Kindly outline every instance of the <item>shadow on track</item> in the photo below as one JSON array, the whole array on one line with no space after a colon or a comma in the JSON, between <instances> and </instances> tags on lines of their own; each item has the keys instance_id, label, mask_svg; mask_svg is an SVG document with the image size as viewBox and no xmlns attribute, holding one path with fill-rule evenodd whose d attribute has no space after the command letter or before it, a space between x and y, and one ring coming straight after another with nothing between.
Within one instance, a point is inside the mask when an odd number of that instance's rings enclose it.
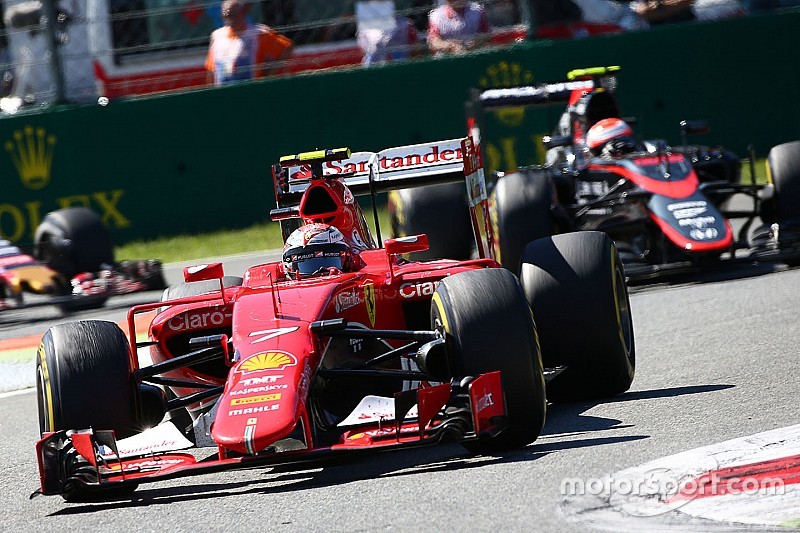
<instances>
[{"instance_id":1,"label":"shadow on track","mask_svg":"<svg viewBox=\"0 0 800 533\"><path fill-rule=\"evenodd\" d=\"M229 482L199 483L162 488L140 488L129 498L113 498L71 505L52 514L52 516L85 514L122 508L133 508L187 501L209 500L244 495L264 495L299 491L343 485L360 481L415 475L432 475L443 472L485 468L497 465L533 461L552 453L574 449L641 440L650 437L645 435L594 436L585 434L592 432L630 428L634 426L615 419L582 415L585 411L601 403L643 400L717 391L733 387L732 385L699 385L656 390L630 392L602 401L566 403L549 405L548 420L540 440L522 449L490 455L472 455L454 442L411 450L377 451L372 454L356 457L333 457L303 464L288 464L263 467L262 479ZM557 436L581 437L568 440L553 440Z\"/></svg>"},{"instance_id":2,"label":"shadow on track","mask_svg":"<svg viewBox=\"0 0 800 533\"><path fill-rule=\"evenodd\" d=\"M345 485L351 483L379 478L393 478L412 475L432 475L443 472L470 469L477 469L503 464L533 461L553 452L582 447L630 441L648 438L644 436L626 436L575 440L564 443L535 443L519 450L490 455L471 455L458 444L452 443L413 450L400 450L356 458L333 458L310 463L264 467L263 479L218 483L202 483L164 488L141 488L129 498L116 498L73 505L55 512L51 516L77 515L117 509L142 507L188 501L196 501L247 495L267 495Z\"/></svg>"},{"instance_id":3,"label":"shadow on track","mask_svg":"<svg viewBox=\"0 0 800 533\"><path fill-rule=\"evenodd\" d=\"M725 384L718 385L701 385L677 387L640 391L630 391L620 395L600 400L574 402L548 405L548 418L542 436L587 433L585 432L612 430L633 427L619 420L585 415L581 414L598 405L603 404L673 397L692 394L699 394L713 392L733 388L735 385Z\"/></svg>"},{"instance_id":4,"label":"shadow on track","mask_svg":"<svg viewBox=\"0 0 800 533\"><path fill-rule=\"evenodd\" d=\"M784 264L773 262L763 262L743 261L741 262L720 263L711 266L704 270L666 274L662 277L632 281L628 282L630 292L633 294L646 291L712 283L717 283L757 277L784 271L790 269Z\"/></svg>"}]
</instances>

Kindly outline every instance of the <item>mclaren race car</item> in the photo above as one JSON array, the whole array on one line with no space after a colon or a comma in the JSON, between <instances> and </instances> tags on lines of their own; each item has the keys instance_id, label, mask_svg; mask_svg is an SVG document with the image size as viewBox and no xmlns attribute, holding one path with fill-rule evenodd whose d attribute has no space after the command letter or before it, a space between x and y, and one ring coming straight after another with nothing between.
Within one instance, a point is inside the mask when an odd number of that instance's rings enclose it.
<instances>
[{"instance_id":1,"label":"mclaren race car","mask_svg":"<svg viewBox=\"0 0 800 533\"><path fill-rule=\"evenodd\" d=\"M242 278L225 276L221 263L185 268L185 282L166 289L162 302L135 306L128 312L129 336L111 322L83 321L54 326L44 336L38 351L36 369L41 439L36 446L42 484L37 493L62 495L69 500L129 492L142 483L232 468L310 460L315 457L397 447L406 448L455 439L474 452L515 448L535 441L545 421L546 398L553 401L618 394L628 389L634 376L635 347L627 289L614 242L601 232L583 232L549 237L530 243L521 279L492 260L485 184L478 150L468 138L351 154L348 149L322 150L284 157L272 168L277 205L270 215L281 224L286 243L281 261L252 266ZM429 247L425 234L381 241L379 226L374 238L355 195L455 181L467 184L479 258L468 260L409 261L402 256ZM132 327L137 314L155 311L147 339L138 343ZM153 365L139 366L139 351L148 352Z\"/></svg>"},{"instance_id":2,"label":"mclaren race car","mask_svg":"<svg viewBox=\"0 0 800 533\"><path fill-rule=\"evenodd\" d=\"M161 263L157 260L125 261L116 263L109 233L98 216L88 208L75 207L57 210L47 214L35 233L35 243L30 254L6 240L0 240L0 310L47 305L56 305L66 311L101 307L110 296L149 290L163 290L165 286ZM43 296L26 302L25 293Z\"/></svg>"},{"instance_id":3,"label":"mclaren race car","mask_svg":"<svg viewBox=\"0 0 800 533\"><path fill-rule=\"evenodd\" d=\"M637 141L631 126L635 119L622 118L615 96L617 66L573 70L563 82L474 92L470 105L469 123L479 131L485 114L505 108L563 103L567 105L552 136L545 137L546 165L521 168L513 172L499 173L489 182L491 217L495 228L496 258L507 268L517 273L524 248L531 239L568 231L591 230L607 232L616 242L629 279L647 278L665 273L710 266L720 260L740 257L782 260L791 265L800 264L800 142L774 146L768 157L769 184L741 183L741 160L725 148L686 144L687 136L708 132L708 125L701 121L681 121L682 146L671 146L661 139ZM395 231L399 235L425 230L424 221L435 227L430 217L413 216L424 211L464 212L455 208L452 189L427 196L410 191L390 197ZM459 257L469 253L464 235L433 253L446 257ZM737 232L731 224L735 218L743 221ZM751 156L751 177L755 173ZM744 248L751 253L736 253Z\"/></svg>"}]
</instances>

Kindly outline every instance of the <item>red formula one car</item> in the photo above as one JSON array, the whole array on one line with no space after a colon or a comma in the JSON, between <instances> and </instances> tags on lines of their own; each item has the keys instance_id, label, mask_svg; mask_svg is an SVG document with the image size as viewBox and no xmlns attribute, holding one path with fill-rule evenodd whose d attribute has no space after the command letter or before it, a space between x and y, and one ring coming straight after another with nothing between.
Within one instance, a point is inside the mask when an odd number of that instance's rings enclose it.
<instances>
[{"instance_id":1,"label":"red formula one car","mask_svg":"<svg viewBox=\"0 0 800 533\"><path fill-rule=\"evenodd\" d=\"M0 310L25 308L46 305L56 305L66 312L75 310L101 307L112 296L147 290L160 290L166 287L160 260L148 260L115 262L110 235L97 214L85 207L72 207L49 212L36 230L34 246L30 254L6 240L0 240ZM26 293L43 297L30 300L25 299Z\"/></svg>"},{"instance_id":2,"label":"red formula one car","mask_svg":"<svg viewBox=\"0 0 800 533\"><path fill-rule=\"evenodd\" d=\"M286 244L282 261L252 266L243 278L225 277L220 263L186 268L185 283L168 288L161 303L134 306L128 313L129 337L112 322L84 321L54 326L44 336L37 355L37 386L41 439L36 446L43 494L59 494L73 500L132 490L141 483L232 468L280 463L389 447L412 447L454 438L475 452L520 447L536 440L545 420L546 394L550 400L609 395L627 391L634 376L635 349L627 289L614 243L598 231L575 233L532 242L521 281L489 256L491 237L479 151L467 138L354 154L345 149L315 151L282 158L273 168L277 206L271 217L281 222ZM354 195L450 181L467 182L480 259L412 262L402 256L428 247L425 234L389 240L378 247ZM136 343L133 326L135 315L158 308L146 341ZM153 365L139 367L137 350L149 350Z\"/></svg>"}]
</instances>

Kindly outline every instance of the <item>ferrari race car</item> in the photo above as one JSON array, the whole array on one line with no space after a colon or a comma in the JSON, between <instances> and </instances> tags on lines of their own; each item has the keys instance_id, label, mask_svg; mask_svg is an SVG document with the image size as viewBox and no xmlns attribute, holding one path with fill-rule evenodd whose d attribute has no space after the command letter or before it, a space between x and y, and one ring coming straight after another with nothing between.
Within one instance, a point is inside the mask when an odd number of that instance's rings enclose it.
<instances>
[{"instance_id":1,"label":"ferrari race car","mask_svg":"<svg viewBox=\"0 0 800 533\"><path fill-rule=\"evenodd\" d=\"M635 119L622 119L615 96L617 66L574 70L564 82L475 92L470 103L470 123L479 130L486 114L509 106L513 107L567 103L554 134L544 139L547 163L498 174L489 184L491 217L495 228L496 258L507 268L517 273L523 249L530 240L566 231L593 230L606 232L616 242L629 279L646 278L669 272L708 266L722 259L734 259L738 250L748 249L747 259L780 259L791 265L800 264L800 141L773 147L768 158L769 184L741 183L741 160L725 149L686 144L686 136L708 132L708 125L700 121L681 121L682 146L674 147L660 139L637 142L629 125ZM464 213L464 208L453 208L453 191L426 196L411 190L391 197L397 235L426 230L421 224L437 225L430 217L413 216L423 211ZM469 253L466 236L462 235L431 254L457 258ZM740 230L734 234L731 219L743 219ZM760 218L763 223L750 234L752 223ZM755 173L751 156L751 177Z\"/></svg>"},{"instance_id":2,"label":"ferrari race car","mask_svg":"<svg viewBox=\"0 0 800 533\"><path fill-rule=\"evenodd\" d=\"M132 491L138 484L232 468L302 461L323 456L397 447L406 448L455 439L474 452L516 448L535 441L545 421L546 398L553 401L612 395L628 390L635 372L635 346L627 288L614 242L601 232L581 232L544 238L528 245L521 279L492 260L484 178L478 152L469 138L350 154L348 149L322 150L284 157L272 169L278 206L270 213L286 237L283 260L249 267L243 278L224 276L221 263L185 268L185 282L166 289L162 302L135 306L128 312L129 335L109 321L79 321L49 328L37 352L36 374L41 440L36 444L42 495L62 494L68 501ZM409 261L402 256L429 247L425 234L384 241L374 239L355 195L447 182L467 182L479 257L471 260ZM147 341L137 342L133 329L136 314L155 310ZM138 366L138 350L148 351L153 365Z\"/></svg>"},{"instance_id":3,"label":"ferrari race car","mask_svg":"<svg viewBox=\"0 0 800 533\"><path fill-rule=\"evenodd\" d=\"M6 240L0 240L0 310L47 305L57 305L64 311L101 307L110 296L148 290L160 290L166 288L161 263L157 260L127 261L116 263L110 237L100 218L88 208L74 207L54 211L47 214L35 233L35 242L32 256ZM37 300L25 302L24 293L47 296Z\"/></svg>"}]
</instances>

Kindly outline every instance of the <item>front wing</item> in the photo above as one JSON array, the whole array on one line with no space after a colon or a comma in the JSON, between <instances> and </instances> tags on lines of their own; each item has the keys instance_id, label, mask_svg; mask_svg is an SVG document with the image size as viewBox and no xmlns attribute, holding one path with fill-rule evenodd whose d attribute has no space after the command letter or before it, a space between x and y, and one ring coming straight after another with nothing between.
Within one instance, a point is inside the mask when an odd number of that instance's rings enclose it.
<instances>
[{"instance_id":1,"label":"front wing","mask_svg":"<svg viewBox=\"0 0 800 533\"><path fill-rule=\"evenodd\" d=\"M129 457L121 456L113 431L91 429L61 431L45 434L36 446L41 486L32 496L61 494L68 499L82 499L91 495L101 496L107 490L133 488L139 484L240 468L313 461L335 454L351 454L389 448L408 448L433 444L446 440L466 440L492 438L508 426L500 372L491 372L477 377L466 384L448 383L402 392L395 395L396 421L371 423L354 427L344 432L338 443L327 447L314 447L313 443L306 443L306 448L277 451L279 447L272 447L256 455L234 456L226 455L222 449L199 460L194 454L185 452L152 453ZM418 407L416 421L405 417L415 403Z\"/></svg>"}]
</instances>

